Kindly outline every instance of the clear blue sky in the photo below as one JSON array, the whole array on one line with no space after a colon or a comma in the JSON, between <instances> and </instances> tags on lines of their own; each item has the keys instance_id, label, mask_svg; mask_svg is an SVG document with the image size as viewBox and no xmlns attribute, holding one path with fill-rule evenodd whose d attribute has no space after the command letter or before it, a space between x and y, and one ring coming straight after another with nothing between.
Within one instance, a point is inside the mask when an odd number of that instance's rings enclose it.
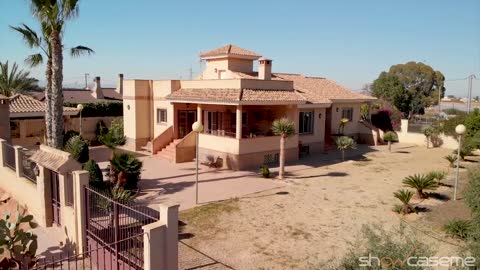
<instances>
[{"instance_id":1,"label":"clear blue sky","mask_svg":"<svg viewBox=\"0 0 480 270\"><path fill-rule=\"evenodd\" d=\"M480 0L414 0L392 1L383 0L295 1L228 1L206 0L200 1L96 0L82 0L80 6L80 16L68 25L65 37L65 46L86 45L97 51L94 56L75 59L65 56L64 69L65 85L84 85L83 73L88 73L92 76L101 76L104 85L115 85L117 73L124 73L126 78L167 79L188 78L190 66L196 75L199 71L198 53L230 43L255 51L274 60L273 67L274 72L304 73L308 75L327 77L355 90L374 80L382 70L387 70L392 64L403 63L411 60L424 62L443 72L448 79L459 79L473 73L480 77ZM0 0L0 61L15 61L22 64L25 57L31 52L8 26L25 23L39 29L30 14L28 0ZM447 94L465 95L467 85L465 81L447 81ZM44 67L32 69L32 74L43 81ZM474 85L474 95L480 95L480 80L475 80Z\"/></svg>"}]
</instances>

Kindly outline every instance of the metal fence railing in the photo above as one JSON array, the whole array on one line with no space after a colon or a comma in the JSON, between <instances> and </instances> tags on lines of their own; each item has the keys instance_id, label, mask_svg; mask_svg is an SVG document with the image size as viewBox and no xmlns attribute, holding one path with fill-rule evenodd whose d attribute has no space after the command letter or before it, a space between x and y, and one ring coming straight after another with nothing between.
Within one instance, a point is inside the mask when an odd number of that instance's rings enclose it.
<instances>
[{"instance_id":1,"label":"metal fence railing","mask_svg":"<svg viewBox=\"0 0 480 270\"><path fill-rule=\"evenodd\" d=\"M21 156L21 166L22 168L23 176L34 183L36 183L36 178L35 167L37 166L35 162L31 161L30 158L32 154L30 151L26 150L21 150L22 155Z\"/></svg>"},{"instance_id":2,"label":"metal fence railing","mask_svg":"<svg viewBox=\"0 0 480 270\"><path fill-rule=\"evenodd\" d=\"M15 155L15 151L13 146L5 143L3 144L3 148L4 162L6 166L14 171L16 171Z\"/></svg>"}]
</instances>

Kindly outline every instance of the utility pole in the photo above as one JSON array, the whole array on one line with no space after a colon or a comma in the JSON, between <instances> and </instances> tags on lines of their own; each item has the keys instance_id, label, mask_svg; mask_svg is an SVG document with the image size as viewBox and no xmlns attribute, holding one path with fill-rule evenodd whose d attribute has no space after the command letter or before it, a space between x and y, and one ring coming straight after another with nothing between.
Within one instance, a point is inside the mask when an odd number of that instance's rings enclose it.
<instances>
[{"instance_id":1,"label":"utility pole","mask_svg":"<svg viewBox=\"0 0 480 270\"><path fill-rule=\"evenodd\" d=\"M85 89L88 89L88 79L89 73L86 73L84 74L85 78Z\"/></svg>"},{"instance_id":2,"label":"utility pole","mask_svg":"<svg viewBox=\"0 0 480 270\"><path fill-rule=\"evenodd\" d=\"M472 94L472 82L475 77L476 79L476 76L472 74L468 76L468 98L467 109L467 113L469 113L471 112Z\"/></svg>"},{"instance_id":3,"label":"utility pole","mask_svg":"<svg viewBox=\"0 0 480 270\"><path fill-rule=\"evenodd\" d=\"M193 70L191 66L189 69L189 77L191 81L193 78Z\"/></svg>"}]
</instances>

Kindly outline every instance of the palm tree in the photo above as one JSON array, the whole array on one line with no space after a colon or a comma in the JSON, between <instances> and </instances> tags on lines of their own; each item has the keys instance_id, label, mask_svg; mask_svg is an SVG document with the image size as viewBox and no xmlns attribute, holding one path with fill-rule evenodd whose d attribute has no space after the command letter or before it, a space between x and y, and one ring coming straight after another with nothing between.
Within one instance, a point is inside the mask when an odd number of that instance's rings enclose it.
<instances>
[{"instance_id":1,"label":"palm tree","mask_svg":"<svg viewBox=\"0 0 480 270\"><path fill-rule=\"evenodd\" d=\"M63 95L62 91L63 75L63 34L65 27L67 21L74 18L78 13L78 0L31 0L31 7L33 15L40 23L42 27L42 38L24 25L22 29L27 31L18 31L19 29L14 29L21 33L31 35L27 38L24 34L24 39L33 48L41 48L48 58L46 74L47 80L46 98L47 102L46 111L47 139L47 143L51 146L58 148L62 148L63 130ZM72 53L75 57L85 53L90 53L94 52L84 46L78 46L81 48L73 48ZM27 61L34 63L41 63L43 59L37 54L27 58Z\"/></svg>"},{"instance_id":2,"label":"palm tree","mask_svg":"<svg viewBox=\"0 0 480 270\"><path fill-rule=\"evenodd\" d=\"M8 60L5 64L0 62L0 94L8 97L12 95L17 93L21 93L27 90L34 90L38 87L37 84L38 80L30 77L30 72L18 69L18 64L14 63L10 70Z\"/></svg>"},{"instance_id":3,"label":"palm tree","mask_svg":"<svg viewBox=\"0 0 480 270\"><path fill-rule=\"evenodd\" d=\"M442 181L446 178L447 174L446 172L442 171L432 171L427 174L427 177L434 179L439 185L442 185Z\"/></svg>"},{"instance_id":4,"label":"palm tree","mask_svg":"<svg viewBox=\"0 0 480 270\"><path fill-rule=\"evenodd\" d=\"M335 143L338 149L341 150L342 154L342 161L346 160L345 159L345 151L348 149L355 149L356 147L355 141L350 137L346 136L341 136L336 139Z\"/></svg>"},{"instance_id":5,"label":"palm tree","mask_svg":"<svg viewBox=\"0 0 480 270\"><path fill-rule=\"evenodd\" d=\"M457 159L458 158L454 155L448 155L444 157L449 163L450 167L453 168L455 167L455 162Z\"/></svg>"},{"instance_id":6,"label":"palm tree","mask_svg":"<svg viewBox=\"0 0 480 270\"><path fill-rule=\"evenodd\" d=\"M416 175L406 177L403 181L403 185L416 189L418 197L424 199L428 197L423 191L426 190L433 190L439 187L438 183L433 179L425 175L415 174Z\"/></svg>"},{"instance_id":7,"label":"palm tree","mask_svg":"<svg viewBox=\"0 0 480 270\"><path fill-rule=\"evenodd\" d=\"M402 203L401 207L400 205L399 208L400 212L403 214L407 214L413 212L414 209L410 203L410 201L414 194L415 193L409 190L402 189L393 193L395 198L399 199Z\"/></svg>"},{"instance_id":8,"label":"palm tree","mask_svg":"<svg viewBox=\"0 0 480 270\"><path fill-rule=\"evenodd\" d=\"M422 131L422 132L426 138L426 144L428 150L429 146L430 140L432 135L434 135L435 131L433 127L429 126L427 127L425 127Z\"/></svg>"},{"instance_id":9,"label":"palm tree","mask_svg":"<svg viewBox=\"0 0 480 270\"><path fill-rule=\"evenodd\" d=\"M285 142L287 138L295 133L295 126L293 122L287 118L276 119L272 124L272 130L275 135L280 136L280 142L279 171L279 179L283 179L284 174L285 158Z\"/></svg>"},{"instance_id":10,"label":"palm tree","mask_svg":"<svg viewBox=\"0 0 480 270\"><path fill-rule=\"evenodd\" d=\"M385 133L383 137L383 140L388 142L388 150L391 151L391 145L393 141L397 140L396 134L392 131L389 131Z\"/></svg>"},{"instance_id":11,"label":"palm tree","mask_svg":"<svg viewBox=\"0 0 480 270\"><path fill-rule=\"evenodd\" d=\"M39 50L39 51L29 56L25 59L25 63L33 67L43 64L46 58L46 69L45 73L46 77L45 98L46 102L46 110L45 119L46 123L47 145L54 145L51 141L52 135L52 101L51 97L52 81L52 49L50 45L50 40L51 28L48 23L49 22L41 21L41 35L36 32L30 27L25 24L23 24L17 27L9 26L14 30L20 34L25 43L29 48ZM78 56L93 54L93 50L84 46L77 46L69 49L71 57L80 57Z\"/></svg>"}]
</instances>

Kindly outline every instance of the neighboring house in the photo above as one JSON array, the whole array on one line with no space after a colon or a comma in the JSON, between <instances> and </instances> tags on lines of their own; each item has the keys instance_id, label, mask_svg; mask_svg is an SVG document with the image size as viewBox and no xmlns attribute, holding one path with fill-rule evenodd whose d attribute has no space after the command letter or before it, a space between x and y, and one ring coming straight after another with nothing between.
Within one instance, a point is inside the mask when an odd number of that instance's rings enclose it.
<instances>
[{"instance_id":1,"label":"neighboring house","mask_svg":"<svg viewBox=\"0 0 480 270\"><path fill-rule=\"evenodd\" d=\"M344 134L357 138L372 137L372 132L360 123L360 106L376 99L352 91L328 79L287 73L272 73L272 60L262 57L258 54L233 45L232 44L200 54L201 59L206 61L206 68L196 80L124 80L124 123L127 140L126 147L132 150L146 149L159 156L176 162L189 161L194 158L195 138L192 132L192 124L198 120L203 124L204 130L199 136L200 160L223 158L223 166L233 169L245 169L278 162L279 137L272 134L271 125L274 120L286 116L295 123L296 134L286 141L286 157L288 161L297 160L299 156L299 151L313 153L323 152L326 146L332 144L332 135L337 133L341 117L350 119L344 130ZM258 72L253 72L254 61L258 61Z\"/></svg>"},{"instance_id":2,"label":"neighboring house","mask_svg":"<svg viewBox=\"0 0 480 270\"><path fill-rule=\"evenodd\" d=\"M14 145L29 146L39 144L44 142L45 130L45 122L44 118L45 114L45 103L30 96L19 94L15 94L9 98L10 129L9 129L12 142ZM67 122L70 117L78 114L79 111L76 108L64 107L64 117Z\"/></svg>"},{"instance_id":3,"label":"neighboring house","mask_svg":"<svg viewBox=\"0 0 480 270\"><path fill-rule=\"evenodd\" d=\"M123 84L123 74L118 74L118 84L116 88L105 88L101 86L101 77L95 77L94 82L94 86L92 89L72 88L64 88L63 91L64 99L64 103L87 103L110 102L122 102ZM44 92L33 92L30 94L40 101L45 101L45 96Z\"/></svg>"}]
</instances>

